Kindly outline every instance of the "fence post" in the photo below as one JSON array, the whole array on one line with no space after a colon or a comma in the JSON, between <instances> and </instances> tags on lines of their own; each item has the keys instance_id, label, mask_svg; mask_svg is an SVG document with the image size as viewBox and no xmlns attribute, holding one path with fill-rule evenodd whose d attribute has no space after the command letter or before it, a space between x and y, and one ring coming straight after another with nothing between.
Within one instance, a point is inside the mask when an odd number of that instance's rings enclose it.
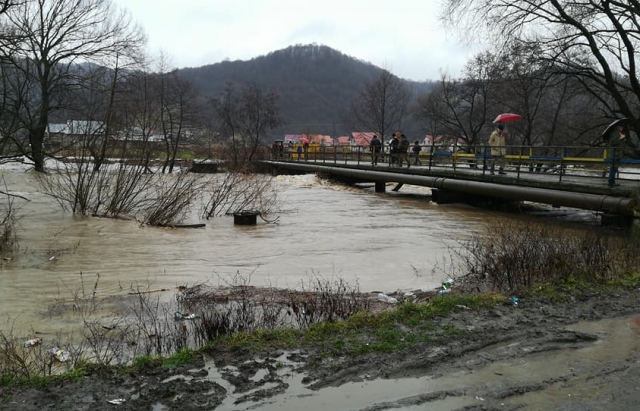
<instances>
[{"instance_id":1,"label":"fence post","mask_svg":"<svg viewBox=\"0 0 640 411\"><path fill-rule=\"evenodd\" d=\"M435 150L434 152L435 144L435 139L432 139L432 144L430 150L429 167L429 171L431 171L433 163Z\"/></svg>"},{"instance_id":2,"label":"fence post","mask_svg":"<svg viewBox=\"0 0 640 411\"><path fill-rule=\"evenodd\" d=\"M524 151L524 146L521 145L520 153L518 161L517 172L517 181L519 180L520 176L520 172L522 164L522 159Z\"/></svg>"},{"instance_id":3,"label":"fence post","mask_svg":"<svg viewBox=\"0 0 640 411\"><path fill-rule=\"evenodd\" d=\"M487 146L483 146L482 150L483 156L483 162L482 167L483 171L482 173L483 177L486 173L487 165Z\"/></svg>"},{"instance_id":4,"label":"fence post","mask_svg":"<svg viewBox=\"0 0 640 411\"><path fill-rule=\"evenodd\" d=\"M564 160L566 153L566 149L564 146L561 151L560 165L559 182L562 182L562 178L564 173Z\"/></svg>"},{"instance_id":5,"label":"fence post","mask_svg":"<svg viewBox=\"0 0 640 411\"><path fill-rule=\"evenodd\" d=\"M454 141L454 145L452 155L452 161L454 173L456 171L457 159L457 141Z\"/></svg>"}]
</instances>

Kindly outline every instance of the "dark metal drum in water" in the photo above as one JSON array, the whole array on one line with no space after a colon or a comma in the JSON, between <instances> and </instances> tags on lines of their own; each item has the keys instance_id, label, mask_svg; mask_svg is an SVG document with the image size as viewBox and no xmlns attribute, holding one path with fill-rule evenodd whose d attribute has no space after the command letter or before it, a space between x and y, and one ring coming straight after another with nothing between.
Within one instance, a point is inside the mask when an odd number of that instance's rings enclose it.
<instances>
[{"instance_id":1,"label":"dark metal drum in water","mask_svg":"<svg viewBox=\"0 0 640 411\"><path fill-rule=\"evenodd\" d=\"M253 211L244 211L242 212L234 213L234 225L256 225L257 221L257 217L259 214L259 212Z\"/></svg>"}]
</instances>

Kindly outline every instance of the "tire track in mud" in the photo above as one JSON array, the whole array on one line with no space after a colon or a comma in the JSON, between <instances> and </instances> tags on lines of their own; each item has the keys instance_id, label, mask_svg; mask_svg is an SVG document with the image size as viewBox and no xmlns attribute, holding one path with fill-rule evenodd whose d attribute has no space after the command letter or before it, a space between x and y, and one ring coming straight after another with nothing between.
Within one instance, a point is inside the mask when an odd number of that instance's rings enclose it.
<instances>
[{"instance_id":1,"label":"tire track in mud","mask_svg":"<svg viewBox=\"0 0 640 411\"><path fill-rule=\"evenodd\" d=\"M438 320L440 326L454 326L470 333L465 339L458 341L454 340L438 345L427 345L397 355L371 356L352 361L346 360L340 372L323 375L316 373L317 380L310 386L316 389L343 384L347 382L381 378L415 378L428 375L435 379L445 379L456 373L472 374L502 364L508 366L544 360L545 356L556 356L578 351L599 344L602 337L596 333L571 330L566 327L581 321L622 316L639 313L638 290L613 297L596 295L591 298L573 299L564 304L549 305L543 302L536 302L525 308L516 308L504 306L482 313L461 312ZM441 408L454 410L527 409L530 394L584 386L593 380L595 386L608 383L607 378L628 373L629 364L639 361L635 356L619 360L623 363L594 364L580 369L571 367L559 368L556 373L536 381L525 382L511 381L503 376L502 372L496 371L492 382L488 380L483 387L471 385L465 386L461 377L460 384L453 390L441 390L412 396L391 402L380 403L361 409L365 411L402 408L426 404L435 410L444 397L463 396L472 401L480 398L482 403ZM586 404L568 394L567 407L557 409L611 409L603 406L580 408ZM590 399L585 403L598 403L613 394L604 394L600 398Z\"/></svg>"}]
</instances>

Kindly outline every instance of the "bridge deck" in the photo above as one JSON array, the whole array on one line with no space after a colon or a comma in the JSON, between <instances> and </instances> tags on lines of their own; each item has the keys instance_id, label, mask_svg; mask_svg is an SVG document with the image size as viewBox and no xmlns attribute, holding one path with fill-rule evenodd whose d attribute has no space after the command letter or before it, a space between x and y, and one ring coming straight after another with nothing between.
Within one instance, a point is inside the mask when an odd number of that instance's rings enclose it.
<instances>
[{"instance_id":1,"label":"bridge deck","mask_svg":"<svg viewBox=\"0 0 640 411\"><path fill-rule=\"evenodd\" d=\"M556 205L588 209L608 213L631 215L638 215L633 210L636 202L632 199L640 187L640 169L629 166L621 166L614 186L609 185L602 164L594 166L587 163L557 164L553 162L522 164L511 162L505 166L506 174L491 174L483 162L458 164L432 161L428 164L397 167L384 162L374 166L367 162L355 160L330 161L321 159L299 160L295 159L266 162L282 169L333 174L363 182L397 182L427 186L439 189L491 196L513 200L534 201Z\"/></svg>"},{"instance_id":2,"label":"bridge deck","mask_svg":"<svg viewBox=\"0 0 640 411\"><path fill-rule=\"evenodd\" d=\"M597 194L605 194L623 197L631 197L634 191L640 189L640 169L621 166L619 170L619 175L613 187L609 186L607 177L602 168L595 170L573 165L568 165L563 168L546 165L538 172L528 166L506 165L505 170L506 174L502 175L497 173L493 175L481 166L473 167L466 165L459 165L455 167L448 165L431 166L423 164L399 167L384 163L373 166L364 162L352 161L345 161L337 162L305 160L277 161L286 169L285 163L317 165L345 168L427 176L454 178L462 180L489 182L499 184L552 189L574 192Z\"/></svg>"}]
</instances>

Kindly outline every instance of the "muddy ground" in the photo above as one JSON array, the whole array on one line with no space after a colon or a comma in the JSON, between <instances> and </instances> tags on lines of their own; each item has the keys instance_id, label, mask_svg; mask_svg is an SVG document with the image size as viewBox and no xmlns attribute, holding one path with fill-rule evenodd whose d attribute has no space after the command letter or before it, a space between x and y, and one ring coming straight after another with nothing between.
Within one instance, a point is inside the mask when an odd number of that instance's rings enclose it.
<instances>
[{"instance_id":1,"label":"muddy ground","mask_svg":"<svg viewBox=\"0 0 640 411\"><path fill-rule=\"evenodd\" d=\"M189 366L167 369L153 367L141 373L124 375L108 372L93 375L78 382L68 382L42 389L0 389L0 410L173 410L298 409L300 403L308 410L343 409L373 411L392 409L513 410L640 410L640 290L609 295L592 293L561 303L522 299L517 306L506 304L484 311L460 309L451 315L436 319L437 323L466 331L470 339L454 339L444 344L425 344L402 352L369 354L350 358L324 358L313 352L251 352L247 350L208 353ZM603 319L621 324L623 334L577 331L570 325ZM605 343L612 355L590 354L589 349ZM408 394L398 387L408 387L417 382L417 390ZM564 364L563 357L573 358Z\"/></svg>"}]
</instances>

